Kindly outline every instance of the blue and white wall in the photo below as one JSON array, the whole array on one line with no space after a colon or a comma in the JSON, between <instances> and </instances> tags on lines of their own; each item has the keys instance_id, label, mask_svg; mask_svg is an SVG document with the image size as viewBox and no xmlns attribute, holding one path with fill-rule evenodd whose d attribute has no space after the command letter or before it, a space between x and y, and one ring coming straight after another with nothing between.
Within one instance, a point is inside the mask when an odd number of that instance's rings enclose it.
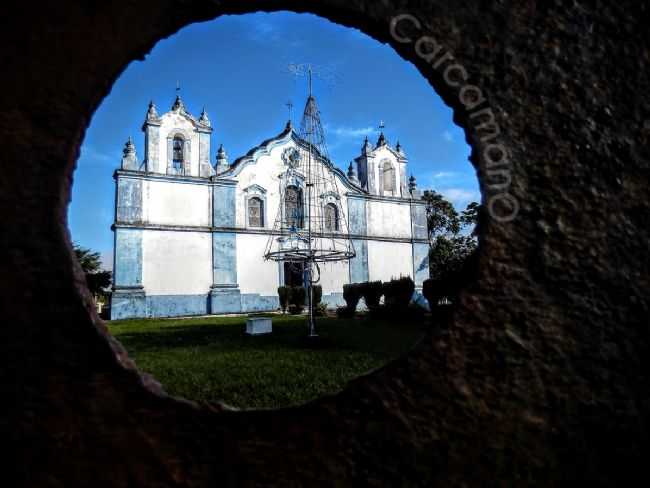
<instances>
[{"instance_id":1,"label":"blue and white wall","mask_svg":"<svg viewBox=\"0 0 650 488\"><path fill-rule=\"evenodd\" d=\"M278 136L257 147L216 176L214 168L205 169L205 153L209 154L209 121L203 115L199 122L181 109L159 116L150 108L143 130L145 134L147 152L144 163L138 164L132 150L123 160L122 169L116 171L115 264L112 318L175 316L274 310L278 307L277 288L282 282L282 265L262 258L280 203L281 176L286 170L282 155L287 148L298 147L295 134L289 126ZM428 274L428 246L426 238L426 219L423 203L398 196L370 194L337 172L339 194L338 200L343 218L348 222L356 256L348 262L320 264L323 301L331 307L343 304L342 288L345 283L412 276L419 287ZM183 133L188 140L187 171L183 175L168 171L171 155L167 146L170 135ZM264 201L264 227L250 227L247 219L247 199L254 195ZM396 187L401 193L404 168L396 172ZM396 157L394 152L387 151L382 157Z\"/></svg>"}]
</instances>

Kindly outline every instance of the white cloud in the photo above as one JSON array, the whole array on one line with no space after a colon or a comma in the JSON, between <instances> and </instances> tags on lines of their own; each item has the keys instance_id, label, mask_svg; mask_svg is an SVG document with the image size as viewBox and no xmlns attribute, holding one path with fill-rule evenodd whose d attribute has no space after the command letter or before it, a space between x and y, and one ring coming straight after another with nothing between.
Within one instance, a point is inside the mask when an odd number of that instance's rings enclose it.
<instances>
[{"instance_id":1,"label":"white cloud","mask_svg":"<svg viewBox=\"0 0 650 488\"><path fill-rule=\"evenodd\" d=\"M361 138L375 133L376 129L370 126L366 127L362 127L356 128L340 126L336 127L332 127L326 124L325 129L327 134L333 135L342 138Z\"/></svg>"},{"instance_id":2,"label":"white cloud","mask_svg":"<svg viewBox=\"0 0 650 488\"><path fill-rule=\"evenodd\" d=\"M481 195L479 191L462 188L441 188L436 191L441 194L454 205L457 210L464 210L468 203L473 201L480 202Z\"/></svg>"},{"instance_id":3,"label":"white cloud","mask_svg":"<svg viewBox=\"0 0 650 488\"><path fill-rule=\"evenodd\" d=\"M436 179L442 179L451 178L456 176L459 174L456 172L441 171L441 172L434 173L433 178Z\"/></svg>"},{"instance_id":4,"label":"white cloud","mask_svg":"<svg viewBox=\"0 0 650 488\"><path fill-rule=\"evenodd\" d=\"M248 36L250 40L257 42L273 42L281 40L280 34L274 24L263 20L260 20L253 23L251 28L248 31Z\"/></svg>"},{"instance_id":5,"label":"white cloud","mask_svg":"<svg viewBox=\"0 0 650 488\"><path fill-rule=\"evenodd\" d=\"M103 163L108 162L112 162L116 164L119 162L115 156L99 151L91 145L85 144L81 148L80 156L79 160L86 162L98 162Z\"/></svg>"}]
</instances>

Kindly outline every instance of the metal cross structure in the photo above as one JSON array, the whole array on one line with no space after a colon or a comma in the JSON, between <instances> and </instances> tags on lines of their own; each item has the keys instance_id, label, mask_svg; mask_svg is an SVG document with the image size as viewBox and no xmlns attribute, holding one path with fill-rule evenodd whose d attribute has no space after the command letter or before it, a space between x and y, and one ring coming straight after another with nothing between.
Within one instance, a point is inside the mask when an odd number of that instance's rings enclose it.
<instances>
[{"instance_id":1,"label":"metal cross structure","mask_svg":"<svg viewBox=\"0 0 650 488\"><path fill-rule=\"evenodd\" d=\"M340 204L340 196L335 175L336 169L330 160L319 110L312 92L313 72L311 65L290 65L290 71L295 74L307 76L309 93L296 141L296 147L286 149L283 158L287 171L280 176L280 203L272 234L267 243L264 258L270 260L302 264L304 268L305 282L307 288L309 337L317 337L314 319L313 286L320 281L320 269L317 263L348 260L354 257L355 253L349 234L345 210ZM314 271L318 271L318 277L314 280Z\"/></svg>"}]
</instances>

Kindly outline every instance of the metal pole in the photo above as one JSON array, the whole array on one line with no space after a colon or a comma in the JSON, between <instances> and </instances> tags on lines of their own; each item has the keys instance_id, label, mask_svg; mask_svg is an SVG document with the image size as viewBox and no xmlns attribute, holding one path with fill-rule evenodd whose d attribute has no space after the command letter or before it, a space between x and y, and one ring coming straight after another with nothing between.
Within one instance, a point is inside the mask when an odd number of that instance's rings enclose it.
<instances>
[{"instance_id":1,"label":"metal pole","mask_svg":"<svg viewBox=\"0 0 650 488\"><path fill-rule=\"evenodd\" d=\"M308 314L309 337L318 337L315 329L313 303L312 270L312 266L313 258L312 254L311 209L312 178L311 177L311 162L313 138L313 119L310 115L308 122L308 127L309 139L308 143L309 149L308 157L307 186L308 196L307 200L308 204L308 257L307 261L308 295L308 305L309 309ZM312 69L310 64L308 69L309 87L309 103L311 103L312 91Z\"/></svg>"}]
</instances>

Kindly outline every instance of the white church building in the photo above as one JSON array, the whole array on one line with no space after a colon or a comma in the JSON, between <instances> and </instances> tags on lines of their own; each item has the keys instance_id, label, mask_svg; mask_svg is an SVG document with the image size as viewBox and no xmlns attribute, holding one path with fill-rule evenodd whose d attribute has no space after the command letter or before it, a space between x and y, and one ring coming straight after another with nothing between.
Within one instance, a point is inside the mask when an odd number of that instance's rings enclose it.
<instances>
[{"instance_id":1,"label":"white church building","mask_svg":"<svg viewBox=\"0 0 650 488\"><path fill-rule=\"evenodd\" d=\"M264 141L230 164L222 145L218 150L215 165L210 162L211 124L205 110L197 119L187 111L178 95L170 111L160 116L151 102L143 125L145 154L142 163L138 160L133 142L129 139L125 146L120 168L114 172L116 188L114 231L114 281L111 305L111 319L237 313L274 310L279 307L277 286L301 284L301 270L297 264L264 260L264 254L281 201L300 206L305 189L299 180L292 186L280 185L289 163L287 154L307 151L307 143L298 136L290 121L278 135ZM366 139L359 154L349 166L347 174L328 161L316 159L335 179L340 193L321 195L328 227L332 234L348 228L355 255L351 260L320 264L323 301L331 308L343 304L343 284L411 276L419 289L429 275L427 229L425 205L414 189L414 180L407 181L407 158L399 144L391 146L382 133L374 146ZM293 192L281 200L280 191ZM345 218L346 227L338 225Z\"/></svg>"}]
</instances>

